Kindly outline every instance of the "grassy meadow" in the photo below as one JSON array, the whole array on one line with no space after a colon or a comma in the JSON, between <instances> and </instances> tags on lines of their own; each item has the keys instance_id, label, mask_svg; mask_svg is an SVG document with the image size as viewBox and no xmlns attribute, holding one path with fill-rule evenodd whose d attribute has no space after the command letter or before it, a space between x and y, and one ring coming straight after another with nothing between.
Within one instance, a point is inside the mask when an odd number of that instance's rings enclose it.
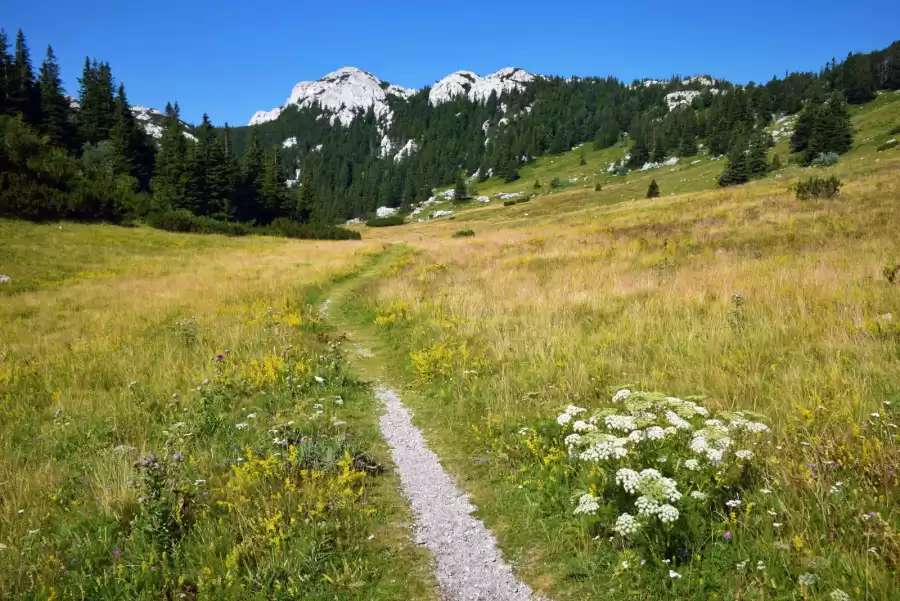
<instances>
[{"instance_id":1,"label":"grassy meadow","mask_svg":"<svg viewBox=\"0 0 900 601\"><path fill-rule=\"evenodd\" d=\"M392 475L382 469L388 454L378 435L371 391L347 370L345 357L308 301L333 279L347 276L369 261L370 244L349 242L336 244L169 234L155 230L69 224L35 225L0 221L0 266L12 280L0 287L0 541L0 599L427 599L433 594L426 558L407 544L406 514Z\"/></svg>"},{"instance_id":2,"label":"grassy meadow","mask_svg":"<svg viewBox=\"0 0 900 601\"><path fill-rule=\"evenodd\" d=\"M408 383L407 399L441 456L461 480L527 581L554 598L796 599L893 599L900 588L897 425L900 421L900 290L883 272L900 257L900 153L873 150L900 118L898 98L882 98L854 115L859 145L833 168L817 170L792 166L773 177L737 188L698 190L651 200L617 201L616 196L633 186L632 199L653 175L664 189L700 166L639 175L628 184L604 185L602 191L568 189L512 207L486 206L460 213L455 220L406 226L389 233L408 244L357 296L354 309L392 351L396 377ZM623 388L693 399L713 412L745 411L769 427L767 434L751 441L753 460L735 479L723 468L710 470L697 492L713 500L700 508L684 507L682 521L671 527L654 521L641 537L620 537L613 526L624 503L608 464L572 461L564 438L577 431L554 420L569 405L609 415L613 393ZM836 173L846 184L837 199L798 202L790 186L799 177ZM699 482L684 466L692 453L673 442L663 442L651 460L680 483ZM575 515L584 493L600 500L597 513ZM452 238L454 230L473 228L474 238Z\"/></svg>"},{"instance_id":3,"label":"grassy meadow","mask_svg":"<svg viewBox=\"0 0 900 601\"><path fill-rule=\"evenodd\" d=\"M835 166L819 170L789 164L785 140L774 146L786 167L766 179L726 190L715 187L724 163L702 155L677 165L616 178L605 170L625 149L584 150L538 159L512 185L492 180L478 185L479 194L539 191L528 203L453 204L453 217L386 228L362 228L364 241L316 242L174 234L146 228L0 222L0 324L0 599L434 599L430 556L410 541L410 517L377 425L379 410L366 377L398 385L434 449L471 497L520 576L553 599L891 600L900 588L900 513L897 509L900 461L900 286L886 277L886 267L900 263L900 149L875 152L900 122L900 94L885 94L853 113L857 145ZM800 178L835 174L845 183L837 199L798 201L790 187ZM624 405L642 423L628 440L614 432L633 422L618 413ZM661 198L643 199L652 178L660 184ZM331 298L327 321L318 309Z\"/></svg>"}]
</instances>

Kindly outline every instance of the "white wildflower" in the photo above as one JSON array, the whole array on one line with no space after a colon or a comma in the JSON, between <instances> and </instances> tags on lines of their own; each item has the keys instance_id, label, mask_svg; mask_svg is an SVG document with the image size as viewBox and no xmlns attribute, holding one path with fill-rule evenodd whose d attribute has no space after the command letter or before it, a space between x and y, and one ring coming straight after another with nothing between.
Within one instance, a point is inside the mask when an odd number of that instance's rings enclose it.
<instances>
[{"instance_id":1,"label":"white wildflower","mask_svg":"<svg viewBox=\"0 0 900 601\"><path fill-rule=\"evenodd\" d=\"M596 431L597 427L594 425L580 420L573 423L573 430L576 432L583 432Z\"/></svg>"},{"instance_id":2,"label":"white wildflower","mask_svg":"<svg viewBox=\"0 0 900 601\"><path fill-rule=\"evenodd\" d=\"M683 462L684 467L689 470L694 471L699 470L699 462L695 459L689 459Z\"/></svg>"},{"instance_id":3,"label":"white wildflower","mask_svg":"<svg viewBox=\"0 0 900 601\"><path fill-rule=\"evenodd\" d=\"M569 451L570 455L574 452L575 448L581 443L581 437L578 433L574 433L565 437L564 442Z\"/></svg>"},{"instance_id":4,"label":"white wildflower","mask_svg":"<svg viewBox=\"0 0 900 601\"><path fill-rule=\"evenodd\" d=\"M736 508L741 506L742 502L741 501L737 499L733 499L726 502L726 505L731 508Z\"/></svg>"},{"instance_id":5,"label":"white wildflower","mask_svg":"<svg viewBox=\"0 0 900 601\"><path fill-rule=\"evenodd\" d=\"M828 597L829 601L850 601L850 596L844 591L840 589L835 589L829 593Z\"/></svg>"},{"instance_id":6,"label":"white wildflower","mask_svg":"<svg viewBox=\"0 0 900 601\"><path fill-rule=\"evenodd\" d=\"M665 432L661 427L657 426L652 426L645 431L646 438L649 440L662 440L665 436Z\"/></svg>"},{"instance_id":7,"label":"white wildflower","mask_svg":"<svg viewBox=\"0 0 900 601\"><path fill-rule=\"evenodd\" d=\"M677 429L673 426L669 426L664 429L664 434L668 436L673 435L677 433Z\"/></svg>"},{"instance_id":8,"label":"white wildflower","mask_svg":"<svg viewBox=\"0 0 900 601\"><path fill-rule=\"evenodd\" d=\"M766 495L768 495L772 493L773 492L769 489L764 489L766 488L762 489L761 488L760 492Z\"/></svg>"},{"instance_id":9,"label":"white wildflower","mask_svg":"<svg viewBox=\"0 0 900 601\"><path fill-rule=\"evenodd\" d=\"M597 498L590 494L585 494L580 497L578 505L573 513L576 514L593 515L599 509L599 505L597 501Z\"/></svg>"},{"instance_id":10,"label":"white wildflower","mask_svg":"<svg viewBox=\"0 0 900 601\"><path fill-rule=\"evenodd\" d=\"M622 561L621 564L623 569L628 569L629 565L628 561Z\"/></svg>"},{"instance_id":11,"label":"white wildflower","mask_svg":"<svg viewBox=\"0 0 900 601\"><path fill-rule=\"evenodd\" d=\"M767 425L757 422L749 422L744 426L747 431L754 433L768 432L770 429Z\"/></svg>"},{"instance_id":12,"label":"white wildflower","mask_svg":"<svg viewBox=\"0 0 900 601\"><path fill-rule=\"evenodd\" d=\"M722 421L718 419L708 419L704 421L705 425L711 427L720 426L724 425Z\"/></svg>"},{"instance_id":13,"label":"white wildflower","mask_svg":"<svg viewBox=\"0 0 900 601\"><path fill-rule=\"evenodd\" d=\"M800 575L798 579L799 584L804 587L809 587L813 585L817 582L819 578L816 574L807 572Z\"/></svg>"},{"instance_id":14,"label":"white wildflower","mask_svg":"<svg viewBox=\"0 0 900 601\"><path fill-rule=\"evenodd\" d=\"M572 417L569 413L564 412L558 416L556 420L559 426L564 426L571 421Z\"/></svg>"},{"instance_id":15,"label":"white wildflower","mask_svg":"<svg viewBox=\"0 0 900 601\"><path fill-rule=\"evenodd\" d=\"M704 437L695 435L690 444L690 449L694 452L699 454L701 453L705 453L709 446L707 439Z\"/></svg>"},{"instance_id":16,"label":"white wildflower","mask_svg":"<svg viewBox=\"0 0 900 601\"><path fill-rule=\"evenodd\" d=\"M634 430L627 436L628 440L635 443L639 443L644 439L645 435L644 430Z\"/></svg>"},{"instance_id":17,"label":"white wildflower","mask_svg":"<svg viewBox=\"0 0 900 601\"><path fill-rule=\"evenodd\" d=\"M251 413L247 415L248 420L249 419L255 419L257 418L257 414L255 413Z\"/></svg>"},{"instance_id":18,"label":"white wildflower","mask_svg":"<svg viewBox=\"0 0 900 601\"><path fill-rule=\"evenodd\" d=\"M616 483L622 486L624 490L630 494L634 494L636 492L639 478L639 474L635 471L627 468L621 468L616 473Z\"/></svg>"},{"instance_id":19,"label":"white wildflower","mask_svg":"<svg viewBox=\"0 0 900 601\"><path fill-rule=\"evenodd\" d=\"M783 524L779 522L773 522L773 527L777 528L781 528Z\"/></svg>"},{"instance_id":20,"label":"white wildflower","mask_svg":"<svg viewBox=\"0 0 900 601\"><path fill-rule=\"evenodd\" d=\"M630 432L638 428L634 418L630 416L610 415L605 417L604 422L608 429Z\"/></svg>"},{"instance_id":21,"label":"white wildflower","mask_svg":"<svg viewBox=\"0 0 900 601\"><path fill-rule=\"evenodd\" d=\"M519 429L518 434L524 436L528 435L529 434L529 430L527 427L523 427Z\"/></svg>"},{"instance_id":22,"label":"white wildflower","mask_svg":"<svg viewBox=\"0 0 900 601\"><path fill-rule=\"evenodd\" d=\"M573 417L582 414L586 412L585 408L578 407L573 405L569 405L565 410L565 414L566 413Z\"/></svg>"},{"instance_id":23,"label":"white wildflower","mask_svg":"<svg viewBox=\"0 0 900 601\"><path fill-rule=\"evenodd\" d=\"M669 504L662 504L658 509L657 515L660 520L665 523L671 523L677 520L679 516L679 512L677 508Z\"/></svg>"},{"instance_id":24,"label":"white wildflower","mask_svg":"<svg viewBox=\"0 0 900 601\"><path fill-rule=\"evenodd\" d=\"M761 559L757 564L757 570L760 571L764 571L766 570L766 566L764 562Z\"/></svg>"},{"instance_id":25,"label":"white wildflower","mask_svg":"<svg viewBox=\"0 0 900 601\"><path fill-rule=\"evenodd\" d=\"M318 384L323 385L325 384L325 379L319 376L314 376L314 379Z\"/></svg>"},{"instance_id":26,"label":"white wildflower","mask_svg":"<svg viewBox=\"0 0 900 601\"><path fill-rule=\"evenodd\" d=\"M710 463L716 466L722 465L723 455L723 451L715 449L707 449L706 454L707 458Z\"/></svg>"},{"instance_id":27,"label":"white wildflower","mask_svg":"<svg viewBox=\"0 0 900 601\"><path fill-rule=\"evenodd\" d=\"M619 403L625 400L631 396L632 392L628 389L622 389L615 393L612 398L612 403Z\"/></svg>"},{"instance_id":28,"label":"white wildflower","mask_svg":"<svg viewBox=\"0 0 900 601\"><path fill-rule=\"evenodd\" d=\"M342 398L341 397L337 397L333 402L338 405L343 405L344 402Z\"/></svg>"},{"instance_id":29,"label":"white wildflower","mask_svg":"<svg viewBox=\"0 0 900 601\"><path fill-rule=\"evenodd\" d=\"M841 492L842 490L843 482L838 481L833 484L830 489L830 494L837 494Z\"/></svg>"},{"instance_id":30,"label":"white wildflower","mask_svg":"<svg viewBox=\"0 0 900 601\"><path fill-rule=\"evenodd\" d=\"M739 459L744 460L748 460L754 456L754 452L750 450L739 450L735 452L735 456Z\"/></svg>"},{"instance_id":31,"label":"white wildflower","mask_svg":"<svg viewBox=\"0 0 900 601\"><path fill-rule=\"evenodd\" d=\"M623 513L618 517L615 525L613 528L614 531L622 536L629 536L637 533L640 528L640 524L635 517L627 513Z\"/></svg>"},{"instance_id":32,"label":"white wildflower","mask_svg":"<svg viewBox=\"0 0 900 601\"><path fill-rule=\"evenodd\" d=\"M698 500L703 500L707 499L707 494L701 491L692 491L690 494L691 497Z\"/></svg>"},{"instance_id":33,"label":"white wildflower","mask_svg":"<svg viewBox=\"0 0 900 601\"><path fill-rule=\"evenodd\" d=\"M249 424L245 422L243 422L236 424L235 427L240 430L246 429L249 425Z\"/></svg>"},{"instance_id":34,"label":"white wildflower","mask_svg":"<svg viewBox=\"0 0 900 601\"><path fill-rule=\"evenodd\" d=\"M690 423L679 416L675 412L671 410L667 410L664 414L667 421L674 427L681 430L689 430L693 429Z\"/></svg>"},{"instance_id":35,"label":"white wildflower","mask_svg":"<svg viewBox=\"0 0 900 601\"><path fill-rule=\"evenodd\" d=\"M681 575L675 571L673 570L669 570L669 575L670 579L680 579Z\"/></svg>"},{"instance_id":36,"label":"white wildflower","mask_svg":"<svg viewBox=\"0 0 900 601\"><path fill-rule=\"evenodd\" d=\"M639 515L655 516L661 508L659 502L652 498L647 496L640 496L635 502L635 506L638 510Z\"/></svg>"}]
</instances>

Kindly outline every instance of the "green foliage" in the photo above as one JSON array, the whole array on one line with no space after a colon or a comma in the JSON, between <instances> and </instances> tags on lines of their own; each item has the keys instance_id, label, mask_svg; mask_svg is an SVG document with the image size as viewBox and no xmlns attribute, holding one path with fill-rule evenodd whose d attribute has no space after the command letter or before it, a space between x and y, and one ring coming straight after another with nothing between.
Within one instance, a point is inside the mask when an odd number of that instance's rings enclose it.
<instances>
[{"instance_id":1,"label":"green foliage","mask_svg":"<svg viewBox=\"0 0 900 601\"><path fill-rule=\"evenodd\" d=\"M829 198L837 196L843 183L835 176L833 175L827 178L823 178L814 176L805 181L801 180L794 187L797 200L807 200L813 198Z\"/></svg>"},{"instance_id":2,"label":"green foliage","mask_svg":"<svg viewBox=\"0 0 900 601\"><path fill-rule=\"evenodd\" d=\"M651 198L660 197L660 189L655 179L652 179L648 187L646 198Z\"/></svg>"},{"instance_id":3,"label":"green foliage","mask_svg":"<svg viewBox=\"0 0 900 601\"><path fill-rule=\"evenodd\" d=\"M400 214L396 213L385 217L378 217L371 219L366 222L366 225L370 227L386 227L403 225L405 222L405 218Z\"/></svg>"},{"instance_id":4,"label":"green foliage","mask_svg":"<svg viewBox=\"0 0 900 601\"><path fill-rule=\"evenodd\" d=\"M826 167L835 165L840 161L840 156L834 152L828 152L826 153L820 153L816 158L811 161L810 165L816 167Z\"/></svg>"},{"instance_id":5,"label":"green foliage","mask_svg":"<svg viewBox=\"0 0 900 601\"><path fill-rule=\"evenodd\" d=\"M174 209L165 211L151 213L147 219L148 224L155 228L173 232L211 234L219 234L233 236L241 236L253 233L253 228L245 224L221 221L208 217L198 216L186 209Z\"/></svg>"},{"instance_id":6,"label":"green foliage","mask_svg":"<svg viewBox=\"0 0 900 601\"><path fill-rule=\"evenodd\" d=\"M504 206L512 206L516 204L516 200L512 199L507 199L509 200L504 200L503 205Z\"/></svg>"},{"instance_id":7,"label":"green foliage","mask_svg":"<svg viewBox=\"0 0 900 601\"><path fill-rule=\"evenodd\" d=\"M542 187L540 181L536 179L533 185L533 189L539 189Z\"/></svg>"},{"instance_id":8,"label":"green foliage","mask_svg":"<svg viewBox=\"0 0 900 601\"><path fill-rule=\"evenodd\" d=\"M553 189L557 189L561 187L561 181L559 177L555 176L551 179L550 183L550 187Z\"/></svg>"},{"instance_id":9,"label":"green foliage","mask_svg":"<svg viewBox=\"0 0 900 601\"><path fill-rule=\"evenodd\" d=\"M894 284L897 280L900 273L900 263L896 264L889 264L885 266L883 270L883 274L885 278L890 284Z\"/></svg>"},{"instance_id":10,"label":"green foliage","mask_svg":"<svg viewBox=\"0 0 900 601\"><path fill-rule=\"evenodd\" d=\"M596 182L598 183L595 183L594 190L596 192L598 192L602 190L602 186L600 182Z\"/></svg>"},{"instance_id":11,"label":"green foliage","mask_svg":"<svg viewBox=\"0 0 900 601\"><path fill-rule=\"evenodd\" d=\"M454 186L453 195L454 201L459 202L463 201L468 200L469 196L465 180L463 179L462 175L457 176Z\"/></svg>"},{"instance_id":12,"label":"green foliage","mask_svg":"<svg viewBox=\"0 0 900 601\"><path fill-rule=\"evenodd\" d=\"M275 218L265 231L278 236L302 239L333 240L360 240L362 236L359 232L336 226L317 223L301 223L285 218Z\"/></svg>"},{"instance_id":13,"label":"green foliage","mask_svg":"<svg viewBox=\"0 0 900 601\"><path fill-rule=\"evenodd\" d=\"M879 152L893 148L897 147L899 143L896 139L892 139L878 146L876 150Z\"/></svg>"},{"instance_id":14,"label":"green foliage","mask_svg":"<svg viewBox=\"0 0 900 601\"><path fill-rule=\"evenodd\" d=\"M516 199L516 204L520 204L529 202L530 200L530 196L526 196L521 198Z\"/></svg>"},{"instance_id":15,"label":"green foliage","mask_svg":"<svg viewBox=\"0 0 900 601\"><path fill-rule=\"evenodd\" d=\"M469 229L464 229L466 230L460 230L454 233L453 236L454 238L465 237L473 237L475 234L473 230Z\"/></svg>"}]
</instances>

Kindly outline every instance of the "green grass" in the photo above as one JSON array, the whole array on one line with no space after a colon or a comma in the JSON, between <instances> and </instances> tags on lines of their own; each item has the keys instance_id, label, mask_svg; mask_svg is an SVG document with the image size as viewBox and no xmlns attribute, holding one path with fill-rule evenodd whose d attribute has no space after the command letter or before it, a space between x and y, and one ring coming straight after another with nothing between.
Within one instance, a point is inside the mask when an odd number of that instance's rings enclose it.
<instances>
[{"instance_id":1,"label":"green grass","mask_svg":"<svg viewBox=\"0 0 900 601\"><path fill-rule=\"evenodd\" d=\"M428 599L435 595L427 556L410 544L407 512L377 427L377 408L370 388L349 372L335 339L306 300L347 278L368 262L373 245L176 235L145 229L4 222L3 270L14 279L3 288L0 349L0 555L0 599Z\"/></svg>"}]
</instances>

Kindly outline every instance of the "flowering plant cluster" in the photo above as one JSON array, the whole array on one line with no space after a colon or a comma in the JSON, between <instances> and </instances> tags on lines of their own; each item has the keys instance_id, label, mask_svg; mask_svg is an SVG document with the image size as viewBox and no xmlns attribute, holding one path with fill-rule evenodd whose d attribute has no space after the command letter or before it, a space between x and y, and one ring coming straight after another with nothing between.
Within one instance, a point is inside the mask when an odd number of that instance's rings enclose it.
<instances>
[{"instance_id":1,"label":"flowering plant cluster","mask_svg":"<svg viewBox=\"0 0 900 601\"><path fill-rule=\"evenodd\" d=\"M742 490L752 479L756 448L769 432L769 427L744 412L722 412L715 416L695 398L685 400L657 393L620 390L612 398L611 406L589 414L585 408L569 405L556 419L562 443L571 461L585 465L581 471L589 491L577 496L574 513L582 515L618 515L609 526L613 532L627 539L661 530L676 528L684 512L699 512L708 516L718 511L727 514L737 504Z\"/></svg>"}]
</instances>

